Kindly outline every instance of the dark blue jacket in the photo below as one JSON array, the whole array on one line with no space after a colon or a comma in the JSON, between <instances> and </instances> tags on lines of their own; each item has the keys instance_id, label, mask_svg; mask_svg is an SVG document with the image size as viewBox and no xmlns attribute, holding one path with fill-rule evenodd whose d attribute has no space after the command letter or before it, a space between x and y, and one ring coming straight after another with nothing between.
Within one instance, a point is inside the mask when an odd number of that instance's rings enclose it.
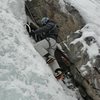
<instances>
[{"instance_id":1,"label":"dark blue jacket","mask_svg":"<svg viewBox=\"0 0 100 100\"><path fill-rule=\"evenodd\" d=\"M37 41L39 41L46 38L52 38L56 40L57 40L58 34L58 26L52 21L48 21L47 24L34 31L33 34L37 34L36 35L37 38L41 38L41 39Z\"/></svg>"}]
</instances>

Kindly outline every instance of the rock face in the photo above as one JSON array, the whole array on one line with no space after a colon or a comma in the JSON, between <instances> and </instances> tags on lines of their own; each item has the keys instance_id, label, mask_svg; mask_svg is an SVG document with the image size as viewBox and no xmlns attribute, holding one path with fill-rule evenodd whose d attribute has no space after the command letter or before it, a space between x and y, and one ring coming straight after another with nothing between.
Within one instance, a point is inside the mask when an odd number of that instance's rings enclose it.
<instances>
[{"instance_id":1,"label":"rock face","mask_svg":"<svg viewBox=\"0 0 100 100\"><path fill-rule=\"evenodd\" d=\"M72 6L70 4L66 3L65 2L65 6L64 4L66 10L64 11L62 11L61 6L59 3L59 0L33 0L30 2L26 2L27 5L32 13L31 13L34 19L34 20L38 21L39 20L44 16L48 16L52 19L56 21L58 24L60 29L58 41L61 45L63 49L66 53L73 64L74 65L70 66L70 70L74 77L74 78L78 84L79 84L80 90L86 99L87 100L91 100L86 96L87 94L94 100L100 100L100 64L100 56L98 55L94 57L94 59L90 59L86 49L83 51L82 49L84 45L80 42L79 41L74 44L73 43L74 40L77 39L81 38L82 34L83 34L82 31L78 31L76 34L75 31L81 29L85 24L85 23L78 11ZM86 37L84 40L88 46L91 46L91 41L94 45L96 43L95 38L91 36L90 37ZM81 89L80 85L81 86L85 89ZM68 47L65 46L67 45ZM95 59L95 61L93 60ZM86 91L83 91L84 90Z\"/></svg>"},{"instance_id":2,"label":"rock face","mask_svg":"<svg viewBox=\"0 0 100 100\"><path fill-rule=\"evenodd\" d=\"M77 40L82 37L83 33L84 32L80 31L76 33L72 33L70 34L68 40L63 43L61 43L62 46L64 50L68 55L70 59L73 64L74 65L70 66L70 70L74 77L74 78L78 84L82 85L85 89L84 93L85 93L86 96L85 90L87 92L90 97L94 100L100 100L100 65L99 67L100 60L100 56L98 55L90 58L88 53L88 49L82 50L84 45L82 42L78 41L76 43L72 41L75 41L76 38ZM97 45L96 44L95 38L91 36L88 36L84 38L84 41L87 43L85 44L89 46L93 45ZM67 45L68 47L65 46ZM86 100L88 100L87 98ZM99 49L98 50L99 52Z\"/></svg>"},{"instance_id":3,"label":"rock face","mask_svg":"<svg viewBox=\"0 0 100 100\"><path fill-rule=\"evenodd\" d=\"M58 41L61 42L61 41L66 39L68 34L70 34L70 32L73 32L83 27L85 23L81 16L80 16L78 11L75 8L68 4L65 5L66 8L68 8L68 12L67 9L65 12L67 13L62 12L61 10L61 6L59 4L59 0L33 0L30 2L27 1L26 4L29 8L30 10L32 15L36 21L41 19L43 16L47 16L56 21L59 26L60 29Z\"/></svg>"}]
</instances>

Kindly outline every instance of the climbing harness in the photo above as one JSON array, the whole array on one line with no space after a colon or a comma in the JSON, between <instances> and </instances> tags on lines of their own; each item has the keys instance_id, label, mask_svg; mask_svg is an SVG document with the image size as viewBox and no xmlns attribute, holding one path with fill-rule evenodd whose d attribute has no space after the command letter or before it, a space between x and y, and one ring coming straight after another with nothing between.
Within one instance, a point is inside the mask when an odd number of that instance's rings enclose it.
<instances>
[{"instance_id":1,"label":"climbing harness","mask_svg":"<svg viewBox=\"0 0 100 100\"><path fill-rule=\"evenodd\" d=\"M50 38L46 38L47 41L49 45L49 49L53 49L56 50L52 47L56 46L56 41L54 45L51 45L50 40Z\"/></svg>"}]
</instances>

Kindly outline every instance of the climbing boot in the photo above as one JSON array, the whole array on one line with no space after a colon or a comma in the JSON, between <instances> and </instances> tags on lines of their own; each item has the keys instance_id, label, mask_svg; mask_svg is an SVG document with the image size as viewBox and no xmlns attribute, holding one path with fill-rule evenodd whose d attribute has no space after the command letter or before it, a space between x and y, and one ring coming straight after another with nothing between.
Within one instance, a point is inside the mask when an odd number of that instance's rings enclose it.
<instances>
[{"instance_id":1,"label":"climbing boot","mask_svg":"<svg viewBox=\"0 0 100 100\"><path fill-rule=\"evenodd\" d=\"M50 63L54 62L55 58L53 56L49 55L46 60L46 61L49 65Z\"/></svg>"},{"instance_id":2,"label":"climbing boot","mask_svg":"<svg viewBox=\"0 0 100 100\"><path fill-rule=\"evenodd\" d=\"M63 81L65 77L62 69L60 68L59 68L55 70L55 74L54 75L57 80L62 80Z\"/></svg>"}]
</instances>

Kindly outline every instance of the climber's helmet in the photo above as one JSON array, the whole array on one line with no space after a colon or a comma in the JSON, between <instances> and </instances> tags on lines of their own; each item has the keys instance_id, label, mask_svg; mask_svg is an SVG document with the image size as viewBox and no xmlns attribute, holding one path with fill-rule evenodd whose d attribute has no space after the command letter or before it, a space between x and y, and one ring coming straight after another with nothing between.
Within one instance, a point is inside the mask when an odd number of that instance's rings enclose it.
<instances>
[{"instance_id":1,"label":"climber's helmet","mask_svg":"<svg viewBox=\"0 0 100 100\"><path fill-rule=\"evenodd\" d=\"M41 20L42 25L46 25L49 20L49 18L47 17L43 17Z\"/></svg>"}]
</instances>

